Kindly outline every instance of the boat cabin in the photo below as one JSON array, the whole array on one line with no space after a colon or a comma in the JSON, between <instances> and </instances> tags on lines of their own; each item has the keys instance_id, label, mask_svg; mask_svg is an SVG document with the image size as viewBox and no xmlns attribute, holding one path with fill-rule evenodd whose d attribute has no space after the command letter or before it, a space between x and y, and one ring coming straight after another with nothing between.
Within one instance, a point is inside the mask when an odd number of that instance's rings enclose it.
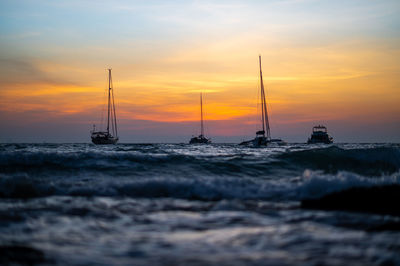
<instances>
[{"instance_id":1,"label":"boat cabin","mask_svg":"<svg viewBox=\"0 0 400 266\"><path fill-rule=\"evenodd\" d=\"M333 143L333 139L332 137L328 135L326 126L319 125L318 126L314 126L313 128L311 137L308 139L307 143L310 144L316 144L318 143L329 144Z\"/></svg>"},{"instance_id":2,"label":"boat cabin","mask_svg":"<svg viewBox=\"0 0 400 266\"><path fill-rule=\"evenodd\" d=\"M327 128L325 126L319 125L318 126L314 126L313 129L313 133L318 132L322 132L327 133Z\"/></svg>"}]
</instances>

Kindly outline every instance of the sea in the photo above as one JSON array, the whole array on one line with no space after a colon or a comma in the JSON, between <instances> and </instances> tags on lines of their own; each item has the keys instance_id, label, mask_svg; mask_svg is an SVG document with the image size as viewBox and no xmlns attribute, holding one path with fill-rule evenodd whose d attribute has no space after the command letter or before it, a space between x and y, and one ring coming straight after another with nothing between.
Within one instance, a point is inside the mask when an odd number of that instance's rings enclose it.
<instances>
[{"instance_id":1,"label":"sea","mask_svg":"<svg viewBox=\"0 0 400 266\"><path fill-rule=\"evenodd\" d=\"M400 265L400 144L370 144L344 143L331 145L289 144L285 146L258 148L240 146L236 144L191 145L185 144L125 144L98 146L91 144L0 144L0 265L217 265L221 266L250 265Z\"/></svg>"}]
</instances>

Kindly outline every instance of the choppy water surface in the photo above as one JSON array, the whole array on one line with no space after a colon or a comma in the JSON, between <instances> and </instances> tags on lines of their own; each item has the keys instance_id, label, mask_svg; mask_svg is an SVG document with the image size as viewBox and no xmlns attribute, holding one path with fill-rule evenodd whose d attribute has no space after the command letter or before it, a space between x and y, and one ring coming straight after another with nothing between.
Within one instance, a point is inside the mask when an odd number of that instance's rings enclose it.
<instances>
[{"instance_id":1,"label":"choppy water surface","mask_svg":"<svg viewBox=\"0 0 400 266\"><path fill-rule=\"evenodd\" d=\"M311 146L295 144L277 148L247 148L234 145L199 145L173 144L96 146L89 144L0 144L0 253L3 257L0 262L22 261L11 257L29 254L38 264L101 265L356 265L400 265L400 218L397 197L388 196L388 189L397 190L400 184L400 144L342 144L331 146ZM328 195L336 195L353 188L363 188L362 192L368 201L375 196L377 203L393 209L388 211L365 207L361 210L338 207L326 208L322 207L304 208L304 200L319 200ZM382 187L385 203L369 189ZM346 197L346 201L357 202L357 198Z\"/></svg>"}]
</instances>

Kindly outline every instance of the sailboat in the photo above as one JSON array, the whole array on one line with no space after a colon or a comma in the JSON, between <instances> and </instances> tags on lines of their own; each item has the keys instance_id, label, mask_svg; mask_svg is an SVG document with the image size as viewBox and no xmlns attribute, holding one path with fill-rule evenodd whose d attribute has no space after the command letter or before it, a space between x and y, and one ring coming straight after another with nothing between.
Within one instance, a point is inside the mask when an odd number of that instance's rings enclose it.
<instances>
[{"instance_id":1,"label":"sailboat","mask_svg":"<svg viewBox=\"0 0 400 266\"><path fill-rule=\"evenodd\" d=\"M192 144L208 144L212 141L204 136L204 131L203 114L203 108L202 93L200 93L200 98L201 116L201 132L199 136L197 137L193 137L191 138L189 143Z\"/></svg>"},{"instance_id":2,"label":"sailboat","mask_svg":"<svg viewBox=\"0 0 400 266\"><path fill-rule=\"evenodd\" d=\"M91 139L94 144L116 144L119 138L118 137L116 117L114 98L112 80L111 69L108 69L108 98L107 121L107 131L96 131L95 124L91 133Z\"/></svg>"},{"instance_id":3,"label":"sailboat","mask_svg":"<svg viewBox=\"0 0 400 266\"><path fill-rule=\"evenodd\" d=\"M261 112L262 128L263 129L256 132L256 137L252 140L242 142L240 145L252 145L256 147L261 146L266 146L270 144L284 145L286 143L280 139L272 139L271 136L268 116L267 109L266 101L265 92L263 81L261 62L261 55L259 56L260 78L260 83L261 87L260 91L261 97Z\"/></svg>"}]
</instances>

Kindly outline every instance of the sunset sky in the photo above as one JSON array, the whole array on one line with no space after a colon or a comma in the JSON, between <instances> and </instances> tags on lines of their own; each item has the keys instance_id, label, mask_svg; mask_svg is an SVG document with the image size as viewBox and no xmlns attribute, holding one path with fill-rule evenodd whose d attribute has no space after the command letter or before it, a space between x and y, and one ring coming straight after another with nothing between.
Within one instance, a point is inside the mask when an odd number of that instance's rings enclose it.
<instances>
[{"instance_id":1,"label":"sunset sky","mask_svg":"<svg viewBox=\"0 0 400 266\"><path fill-rule=\"evenodd\" d=\"M117 116L121 142L188 142L191 136L199 133L199 93L203 91L206 134L215 142L237 142L254 137L260 126L259 112L257 107L259 86L258 55L262 54L264 79L267 95L272 137L279 137L290 142L306 142L313 125L324 124L336 142L400 142L400 0L320 1L311 0L173 1L112 1L0 0L0 142L89 142L92 124L99 125L104 107L107 82L107 68L112 68L115 92Z\"/></svg>"}]
</instances>

